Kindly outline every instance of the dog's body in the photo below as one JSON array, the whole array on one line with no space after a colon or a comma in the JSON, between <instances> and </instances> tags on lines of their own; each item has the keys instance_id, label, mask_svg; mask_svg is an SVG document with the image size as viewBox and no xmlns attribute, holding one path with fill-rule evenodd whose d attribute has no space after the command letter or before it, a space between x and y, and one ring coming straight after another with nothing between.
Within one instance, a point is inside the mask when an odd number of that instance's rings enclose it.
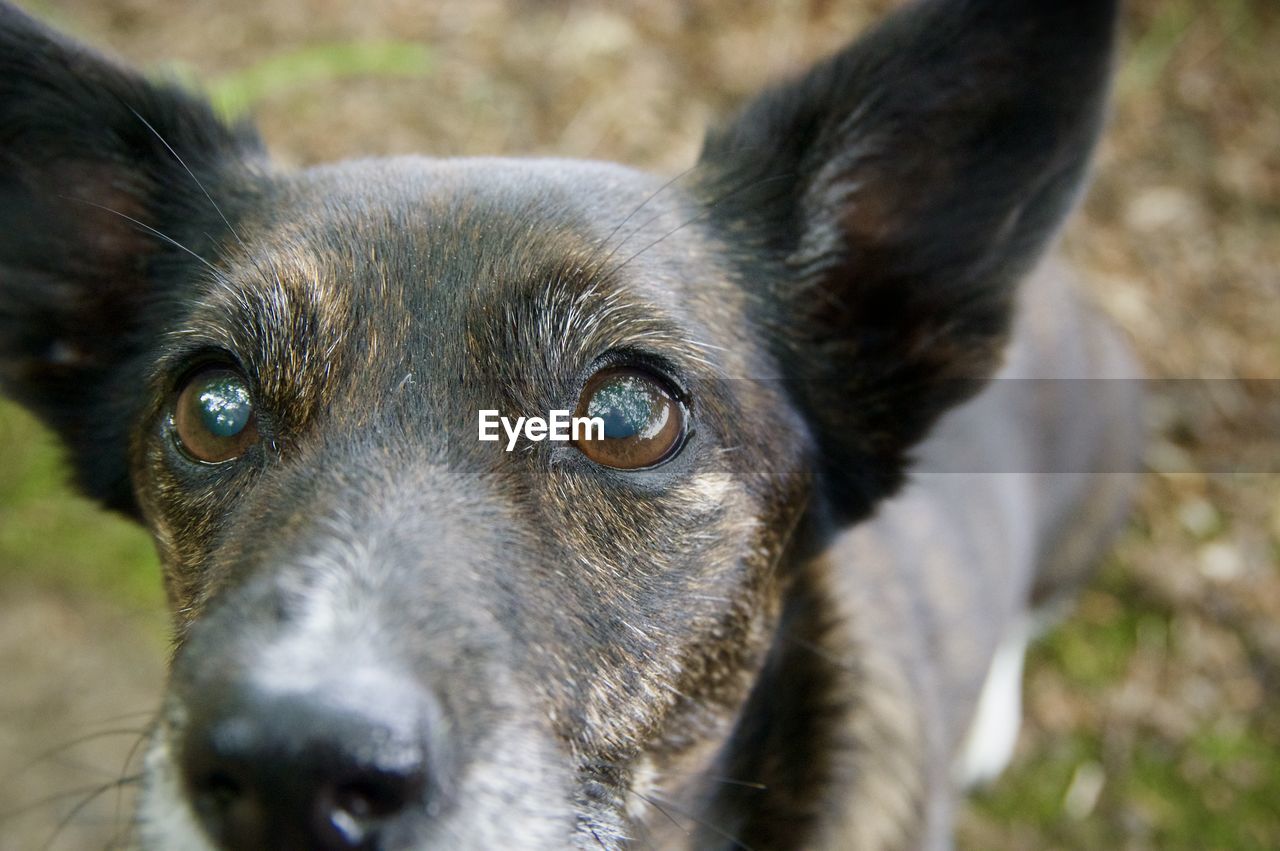
<instances>
[{"instance_id":1,"label":"dog's body","mask_svg":"<svg viewBox=\"0 0 1280 851\"><path fill-rule=\"evenodd\" d=\"M1063 270L1037 258L1074 198L1099 123L1111 46L1113 4L1090 1L1062 11L1027 3L941 1L908 7L806 77L767 93L709 141L698 169L673 185L618 166L568 162L381 160L286 173L272 171L249 131L224 127L196 100L141 80L0 7L0 378L62 435L88 494L149 524L161 549L179 640L168 697L153 737L139 824L144 847L162 849L606 847L894 848L946 846L957 781L998 772L1016 733L1017 674L1030 611L1078 585L1122 515L1137 440L1131 392L1128 357L1107 328L1079 304ZM532 415L607 399L610 415L641 417L599 447L524 443L512 454L476 439L477 410Z\"/></svg>"}]
</instances>

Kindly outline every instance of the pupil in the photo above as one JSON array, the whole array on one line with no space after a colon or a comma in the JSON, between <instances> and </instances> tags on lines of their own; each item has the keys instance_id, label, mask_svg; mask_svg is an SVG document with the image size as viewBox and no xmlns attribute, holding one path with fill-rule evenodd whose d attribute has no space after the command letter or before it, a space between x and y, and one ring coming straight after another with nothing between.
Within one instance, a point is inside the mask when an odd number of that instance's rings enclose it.
<instances>
[{"instance_id":1,"label":"pupil","mask_svg":"<svg viewBox=\"0 0 1280 851\"><path fill-rule=\"evenodd\" d=\"M212 379L199 394L198 401L201 422L210 434L223 438L233 437L241 432L248 424L252 411L247 389L240 381L230 377Z\"/></svg>"},{"instance_id":2,"label":"pupil","mask_svg":"<svg viewBox=\"0 0 1280 851\"><path fill-rule=\"evenodd\" d=\"M612 408L600 415L604 422L604 433L605 439L615 440L633 437L638 431L633 423L627 419L625 414L616 409Z\"/></svg>"},{"instance_id":3,"label":"pupil","mask_svg":"<svg viewBox=\"0 0 1280 851\"><path fill-rule=\"evenodd\" d=\"M643 379L633 376L622 376L606 384L595 393L588 406L587 416L600 417L604 422L604 437L608 440L620 440L638 437L646 438L661 430L665 417L654 423L655 408L661 408L649 383Z\"/></svg>"}]
</instances>

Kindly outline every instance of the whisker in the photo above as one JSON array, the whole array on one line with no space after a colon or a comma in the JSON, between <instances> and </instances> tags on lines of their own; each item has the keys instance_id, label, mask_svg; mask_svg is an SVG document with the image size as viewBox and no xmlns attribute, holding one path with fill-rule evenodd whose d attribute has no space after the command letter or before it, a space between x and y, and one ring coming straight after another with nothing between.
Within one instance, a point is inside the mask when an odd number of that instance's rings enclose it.
<instances>
[{"instance_id":1,"label":"whisker","mask_svg":"<svg viewBox=\"0 0 1280 851\"><path fill-rule=\"evenodd\" d=\"M242 247L247 251L247 247L237 232L206 188L188 165L168 142L144 117L130 106L126 106L130 111L158 139L180 164L204 195L223 222Z\"/></svg>"},{"instance_id":2,"label":"whisker","mask_svg":"<svg viewBox=\"0 0 1280 851\"><path fill-rule=\"evenodd\" d=\"M635 790L628 790L640 799L654 808L671 822L674 826L688 837L692 836L691 831L682 825L656 800L646 795Z\"/></svg>"},{"instance_id":3,"label":"whisker","mask_svg":"<svg viewBox=\"0 0 1280 851\"><path fill-rule=\"evenodd\" d=\"M707 205L695 215L665 233L640 249L625 260L613 272L618 271L649 250L681 230L709 216L717 206L733 197L733 196L776 180L792 179L795 174L782 174L751 182L726 192L718 198Z\"/></svg>"},{"instance_id":4,"label":"whisker","mask_svg":"<svg viewBox=\"0 0 1280 851\"><path fill-rule=\"evenodd\" d=\"M123 808L124 802L123 785L116 789L116 797L114 823L118 824L124 821L125 825L123 833L126 840L131 832L133 821L124 818ZM128 775L129 767L138 753L143 744L148 741L148 731L139 736L130 748L121 767L119 776L122 778ZM121 835L121 831L117 831L116 835L109 842L107 847L110 848L116 837Z\"/></svg>"},{"instance_id":5,"label":"whisker","mask_svg":"<svg viewBox=\"0 0 1280 851\"><path fill-rule=\"evenodd\" d=\"M634 795L645 803L651 806L688 837L692 837L692 831L680 823L671 813L674 812L704 827L731 842L742 851L752 851L752 847L717 825L688 810L682 808L670 800L613 783L614 788L622 788L624 792ZM698 771L681 772L675 771L659 771L655 773L659 777L694 777L716 783L763 791L768 789L767 785L759 782L742 780ZM593 766L599 769L616 769L621 764L603 760L589 760L583 765ZM653 847L652 840L646 835L643 839L648 846Z\"/></svg>"},{"instance_id":6,"label":"whisker","mask_svg":"<svg viewBox=\"0 0 1280 851\"><path fill-rule=\"evenodd\" d=\"M103 730L77 737L69 741L48 749L33 757L15 771L15 777L19 777L37 765L58 755L83 744L100 739L114 736L133 735L141 736L145 734L146 729L126 728Z\"/></svg>"},{"instance_id":7,"label":"whisker","mask_svg":"<svg viewBox=\"0 0 1280 851\"><path fill-rule=\"evenodd\" d=\"M140 774L134 777L118 779L105 784L99 783L54 793L18 806L5 811L0 811L0 823L6 822L31 813L48 806L53 806L66 799L97 792L104 792L114 788L123 781L134 782L142 778Z\"/></svg>"},{"instance_id":8,"label":"whisker","mask_svg":"<svg viewBox=\"0 0 1280 851\"><path fill-rule=\"evenodd\" d=\"M85 199L60 195L58 197L71 201L78 202L118 216L134 224L188 254L204 265L217 275L221 275L220 271L207 260L189 248L156 229L124 213Z\"/></svg>"},{"instance_id":9,"label":"whisker","mask_svg":"<svg viewBox=\"0 0 1280 851\"><path fill-rule=\"evenodd\" d=\"M698 777L715 783L765 791L769 788L766 784L760 782L740 780L732 778L695 771L691 772L657 771L656 775L660 777Z\"/></svg>"},{"instance_id":10,"label":"whisker","mask_svg":"<svg viewBox=\"0 0 1280 851\"><path fill-rule=\"evenodd\" d=\"M788 631L784 631L779 635L783 640L799 648L812 653L821 660L830 664L839 670L850 672L855 672L854 667L847 661L836 656L829 651L814 643L794 636Z\"/></svg>"},{"instance_id":11,"label":"whisker","mask_svg":"<svg viewBox=\"0 0 1280 851\"><path fill-rule=\"evenodd\" d=\"M666 799L658 799L666 806L671 808L675 812L690 819L732 843L743 851L754 851L751 847L741 840L715 824L685 809ZM641 796L648 800L648 796Z\"/></svg>"},{"instance_id":12,"label":"whisker","mask_svg":"<svg viewBox=\"0 0 1280 851\"><path fill-rule=\"evenodd\" d=\"M658 776L673 777L699 777L716 783L739 786L762 790L768 790L767 784L708 773L700 770L686 771L659 770L654 773ZM596 759L584 761L583 766L610 769L618 769L624 767L624 763L605 760ZM709 597L708 599L719 602L724 598Z\"/></svg>"},{"instance_id":13,"label":"whisker","mask_svg":"<svg viewBox=\"0 0 1280 851\"><path fill-rule=\"evenodd\" d=\"M639 212L659 195L695 169L696 165L688 168L676 174L656 189L644 199L619 222L600 244L601 249L608 244L621 229ZM609 254L601 259L600 264L606 263L630 238L630 234L611 250ZM637 232L644 228L636 228Z\"/></svg>"},{"instance_id":14,"label":"whisker","mask_svg":"<svg viewBox=\"0 0 1280 851\"><path fill-rule=\"evenodd\" d=\"M142 709L100 718L95 723L105 725L131 719L154 716L156 711L153 709Z\"/></svg>"},{"instance_id":15,"label":"whisker","mask_svg":"<svg viewBox=\"0 0 1280 851\"><path fill-rule=\"evenodd\" d=\"M141 775L124 777L98 787L88 794L70 810L68 814L60 820L52 835L41 847L41 851L48 851L67 826L89 805L106 793L114 789L136 782L141 779Z\"/></svg>"}]
</instances>

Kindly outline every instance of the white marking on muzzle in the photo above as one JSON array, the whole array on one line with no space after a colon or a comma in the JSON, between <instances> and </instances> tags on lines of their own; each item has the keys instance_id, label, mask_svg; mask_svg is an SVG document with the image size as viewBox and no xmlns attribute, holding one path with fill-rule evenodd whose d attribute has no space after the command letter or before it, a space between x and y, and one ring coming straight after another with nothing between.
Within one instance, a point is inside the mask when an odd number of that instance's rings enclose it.
<instances>
[{"instance_id":1,"label":"white marking on muzzle","mask_svg":"<svg viewBox=\"0 0 1280 851\"><path fill-rule=\"evenodd\" d=\"M182 790L178 767L174 759L167 725L161 723L153 735L145 760L145 782L138 808L137 819L141 847L147 849L164 849L168 851L217 851L209 842Z\"/></svg>"}]
</instances>

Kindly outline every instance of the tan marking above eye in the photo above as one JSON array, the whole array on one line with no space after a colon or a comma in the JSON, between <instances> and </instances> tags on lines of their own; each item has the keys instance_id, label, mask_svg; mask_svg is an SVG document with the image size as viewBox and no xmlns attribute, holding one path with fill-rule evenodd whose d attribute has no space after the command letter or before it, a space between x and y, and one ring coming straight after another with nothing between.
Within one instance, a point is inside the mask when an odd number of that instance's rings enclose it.
<instances>
[{"instance_id":1,"label":"tan marking above eye","mask_svg":"<svg viewBox=\"0 0 1280 851\"><path fill-rule=\"evenodd\" d=\"M594 463L617 469L634 470L654 467L672 458L683 443L687 426L686 408L664 381L646 370L630 367L615 367L602 370L591 377L582 391L575 413L575 417L599 417L604 420L604 439L579 439L575 445Z\"/></svg>"},{"instance_id":2,"label":"tan marking above eye","mask_svg":"<svg viewBox=\"0 0 1280 851\"><path fill-rule=\"evenodd\" d=\"M225 367L217 366L203 369L190 376L179 393L173 411L173 429L182 449L195 460L210 464L228 461L241 456L258 440L257 420L247 382L238 372Z\"/></svg>"}]
</instances>

